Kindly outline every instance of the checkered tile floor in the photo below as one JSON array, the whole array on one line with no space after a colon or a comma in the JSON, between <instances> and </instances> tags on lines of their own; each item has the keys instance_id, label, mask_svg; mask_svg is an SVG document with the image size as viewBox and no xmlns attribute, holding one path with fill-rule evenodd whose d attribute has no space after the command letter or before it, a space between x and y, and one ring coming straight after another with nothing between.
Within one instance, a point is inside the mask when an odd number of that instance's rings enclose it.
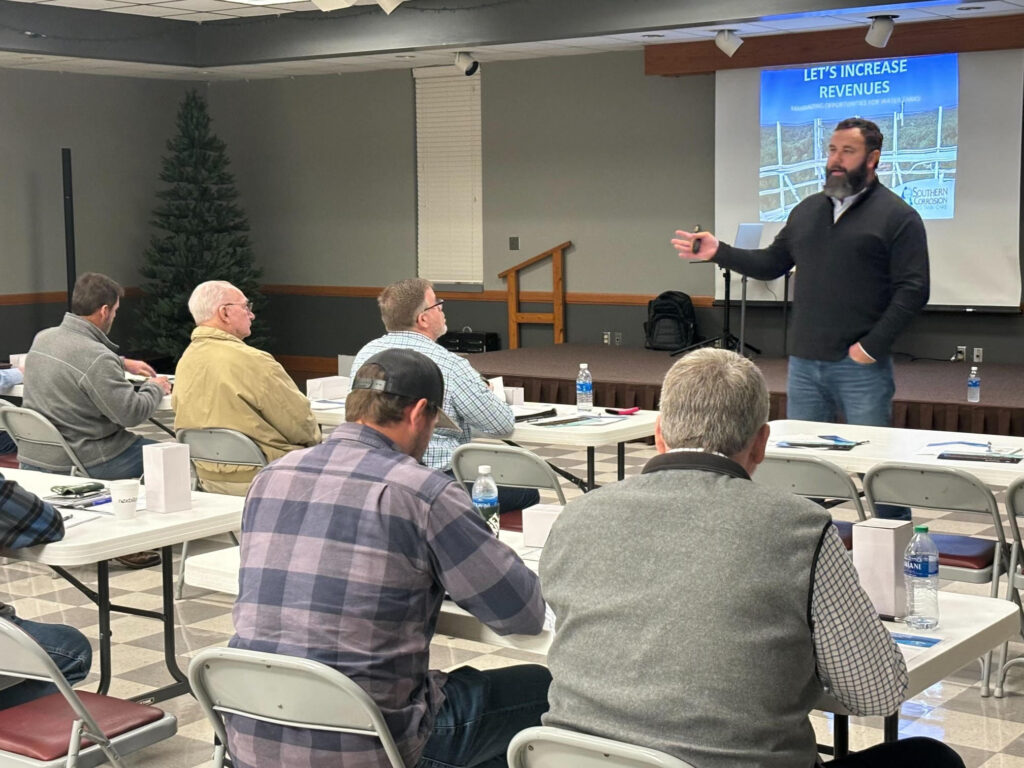
<instances>
[{"instance_id":1,"label":"checkered tile floor","mask_svg":"<svg viewBox=\"0 0 1024 768\"><path fill-rule=\"evenodd\" d=\"M960 753L968 767L1024 768L1024 666L1010 672L1005 699L979 698L980 665L973 664L902 705L900 735L926 735L944 740ZM0 559L0 600L6 594L24 618L73 624L94 639L97 634L96 612L82 595L41 566ZM123 615L112 619L114 679L110 692L127 697L172 681L162 663L160 628L156 621ZM129 764L157 768L188 768L208 765L212 752L212 731L191 697L180 697L159 705L179 718L178 736L129 759ZM187 590L185 598L177 603L179 628L177 644L182 667L200 648L226 644L232 632L230 596ZM535 654L447 637L436 637L431 647L431 665L446 670L466 664L488 668L543 660ZM159 609L160 587L158 570L128 571L114 565L111 570L111 592L116 603ZM991 535L991 527L964 515L923 513L914 517L927 518L937 532ZM853 718L850 729L851 747L855 749L881 741L882 718ZM586 451L534 447L539 454L581 477L586 473ZM614 449L598 450L597 482L614 482L617 476ZM653 447L633 443L627 450L627 474L635 474L654 453ZM811 717L821 743L831 743L831 718L816 714ZM953 591L985 593L984 587L951 583L943 588ZM74 573L88 584L96 579L92 568L79 568ZM853 511L836 508L835 516L853 519ZM575 487L563 482L566 497L580 494ZM1024 643L1011 646L1011 655L1024 655ZM162 439L167 436L153 428L145 430L146 435ZM98 677L94 672L86 687Z\"/></svg>"}]
</instances>

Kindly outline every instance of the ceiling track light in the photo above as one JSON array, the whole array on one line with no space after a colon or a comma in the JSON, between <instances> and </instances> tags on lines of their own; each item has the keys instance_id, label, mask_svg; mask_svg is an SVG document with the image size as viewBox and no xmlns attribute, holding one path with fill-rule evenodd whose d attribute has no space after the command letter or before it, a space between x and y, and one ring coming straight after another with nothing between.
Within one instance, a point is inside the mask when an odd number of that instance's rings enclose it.
<instances>
[{"instance_id":1,"label":"ceiling track light","mask_svg":"<svg viewBox=\"0 0 1024 768\"><path fill-rule=\"evenodd\" d=\"M737 33L734 29L722 29L717 32L715 36L715 45L724 53L729 57L732 57L744 41Z\"/></svg>"},{"instance_id":2,"label":"ceiling track light","mask_svg":"<svg viewBox=\"0 0 1024 768\"><path fill-rule=\"evenodd\" d=\"M467 52L456 52L454 59L454 66L467 76L473 76L479 69L479 62L473 58L471 54Z\"/></svg>"},{"instance_id":3,"label":"ceiling track light","mask_svg":"<svg viewBox=\"0 0 1024 768\"><path fill-rule=\"evenodd\" d=\"M885 48L894 30L896 15L875 15L869 17L872 21L864 40L870 45L877 48Z\"/></svg>"}]
</instances>

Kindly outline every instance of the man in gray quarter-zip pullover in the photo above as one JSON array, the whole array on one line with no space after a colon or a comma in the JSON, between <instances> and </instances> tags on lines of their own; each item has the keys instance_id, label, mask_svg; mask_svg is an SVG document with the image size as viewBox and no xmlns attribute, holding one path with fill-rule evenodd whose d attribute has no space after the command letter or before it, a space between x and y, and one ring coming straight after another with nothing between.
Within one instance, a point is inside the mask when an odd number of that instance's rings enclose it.
<instances>
[{"instance_id":1,"label":"man in gray quarter-zip pullover","mask_svg":"<svg viewBox=\"0 0 1024 768\"><path fill-rule=\"evenodd\" d=\"M93 478L114 479L138 477L142 474L142 448L148 441L126 430L152 417L164 395L170 393L170 383L165 377L150 378L136 390L125 378L125 371L155 377L153 369L143 361L122 359L117 353L118 347L107 336L115 319L124 290L108 276L87 272L76 280L72 298L72 312L66 313L61 325L37 333L26 359L23 405L45 415L56 427ZM73 465L61 447L26 444L18 453L22 468L69 474Z\"/></svg>"}]
</instances>

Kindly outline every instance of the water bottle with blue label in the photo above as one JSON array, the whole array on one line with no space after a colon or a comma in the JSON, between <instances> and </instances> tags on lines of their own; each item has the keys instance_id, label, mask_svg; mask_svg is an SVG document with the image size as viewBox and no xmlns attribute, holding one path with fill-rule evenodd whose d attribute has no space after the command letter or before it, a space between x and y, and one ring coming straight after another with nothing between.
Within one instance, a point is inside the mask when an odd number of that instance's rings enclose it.
<instances>
[{"instance_id":1,"label":"water bottle with blue label","mask_svg":"<svg viewBox=\"0 0 1024 768\"><path fill-rule=\"evenodd\" d=\"M974 403L980 402L980 385L981 387L980 377L976 366L972 366L969 375L967 382L967 401Z\"/></svg>"},{"instance_id":2,"label":"water bottle with blue label","mask_svg":"<svg viewBox=\"0 0 1024 768\"><path fill-rule=\"evenodd\" d=\"M906 622L909 627L918 630L934 629L939 624L938 593L939 584L938 569L939 553L934 542L928 534L928 525L917 525L914 529L915 533L905 552L904 567L907 606L906 615Z\"/></svg>"},{"instance_id":3,"label":"water bottle with blue label","mask_svg":"<svg viewBox=\"0 0 1024 768\"><path fill-rule=\"evenodd\" d=\"M589 372L587 363L579 363L579 372L576 381L577 412L590 412L593 408L593 385L591 373Z\"/></svg>"},{"instance_id":4,"label":"water bottle with blue label","mask_svg":"<svg viewBox=\"0 0 1024 768\"><path fill-rule=\"evenodd\" d=\"M472 487L471 497L474 505L497 537L500 526L500 509L497 486L491 474L491 466L481 464L478 468L478 475Z\"/></svg>"}]
</instances>

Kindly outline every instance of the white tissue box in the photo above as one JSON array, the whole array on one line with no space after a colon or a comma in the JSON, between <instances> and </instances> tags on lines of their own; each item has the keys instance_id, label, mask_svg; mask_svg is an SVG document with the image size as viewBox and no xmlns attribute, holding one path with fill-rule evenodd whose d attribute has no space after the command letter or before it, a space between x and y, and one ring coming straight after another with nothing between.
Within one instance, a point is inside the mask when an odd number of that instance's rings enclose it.
<instances>
[{"instance_id":1,"label":"white tissue box","mask_svg":"<svg viewBox=\"0 0 1024 768\"><path fill-rule=\"evenodd\" d=\"M159 443L143 446L143 458L146 504L146 511L166 513L191 509L190 451L187 445L179 443Z\"/></svg>"},{"instance_id":2,"label":"white tissue box","mask_svg":"<svg viewBox=\"0 0 1024 768\"><path fill-rule=\"evenodd\" d=\"M860 583L870 598L876 610L881 614L902 617L906 612L906 595L903 568L905 551L913 535L913 523L909 521L871 518L856 523L853 527L853 561L858 574Z\"/></svg>"},{"instance_id":3,"label":"white tissue box","mask_svg":"<svg viewBox=\"0 0 1024 768\"><path fill-rule=\"evenodd\" d=\"M544 547L552 526L563 507L557 504L537 504L522 510L522 521L524 545L528 547Z\"/></svg>"},{"instance_id":4,"label":"white tissue box","mask_svg":"<svg viewBox=\"0 0 1024 768\"><path fill-rule=\"evenodd\" d=\"M525 395L525 391L523 387L504 387L505 400L508 405L520 405L524 403Z\"/></svg>"},{"instance_id":5,"label":"white tissue box","mask_svg":"<svg viewBox=\"0 0 1024 768\"><path fill-rule=\"evenodd\" d=\"M338 375L311 379L307 380L307 396L312 399L344 399L348 394L350 387L350 377Z\"/></svg>"}]
</instances>

